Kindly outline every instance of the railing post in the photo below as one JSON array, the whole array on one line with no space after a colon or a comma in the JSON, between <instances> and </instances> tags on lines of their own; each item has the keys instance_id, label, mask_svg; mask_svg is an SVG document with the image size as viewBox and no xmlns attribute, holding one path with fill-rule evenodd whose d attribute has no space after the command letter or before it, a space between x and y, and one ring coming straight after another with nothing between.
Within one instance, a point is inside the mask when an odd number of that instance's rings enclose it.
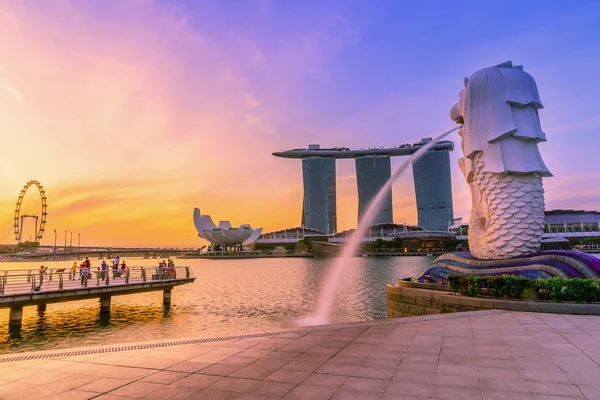
<instances>
[{"instance_id":1,"label":"railing post","mask_svg":"<svg viewBox=\"0 0 600 400\"><path fill-rule=\"evenodd\" d=\"M35 290L35 276L31 275L29 275L30 280L31 284L31 291L34 292Z\"/></svg>"},{"instance_id":2,"label":"railing post","mask_svg":"<svg viewBox=\"0 0 600 400\"><path fill-rule=\"evenodd\" d=\"M186 278L190 278L190 274L189 267L186 266L185 269L186 267Z\"/></svg>"},{"instance_id":3,"label":"railing post","mask_svg":"<svg viewBox=\"0 0 600 400\"><path fill-rule=\"evenodd\" d=\"M63 275L61 272L59 275L59 290L62 290L63 288Z\"/></svg>"},{"instance_id":4,"label":"railing post","mask_svg":"<svg viewBox=\"0 0 600 400\"><path fill-rule=\"evenodd\" d=\"M107 287L110 283L110 279L109 277L110 273L107 269L107 271L105 271L105 284Z\"/></svg>"},{"instance_id":5,"label":"railing post","mask_svg":"<svg viewBox=\"0 0 600 400\"><path fill-rule=\"evenodd\" d=\"M143 282L146 282L146 272L144 268L145 267L141 267L141 274Z\"/></svg>"},{"instance_id":6,"label":"railing post","mask_svg":"<svg viewBox=\"0 0 600 400\"><path fill-rule=\"evenodd\" d=\"M129 281L130 273L129 269L126 269L125 272L125 284L129 284Z\"/></svg>"},{"instance_id":7,"label":"railing post","mask_svg":"<svg viewBox=\"0 0 600 400\"><path fill-rule=\"evenodd\" d=\"M88 277L89 273L86 273L84 270L84 287L87 287L88 281Z\"/></svg>"},{"instance_id":8,"label":"railing post","mask_svg":"<svg viewBox=\"0 0 600 400\"><path fill-rule=\"evenodd\" d=\"M31 275L32 270L30 270L28 271L27 282L31 282L32 273Z\"/></svg>"}]
</instances>

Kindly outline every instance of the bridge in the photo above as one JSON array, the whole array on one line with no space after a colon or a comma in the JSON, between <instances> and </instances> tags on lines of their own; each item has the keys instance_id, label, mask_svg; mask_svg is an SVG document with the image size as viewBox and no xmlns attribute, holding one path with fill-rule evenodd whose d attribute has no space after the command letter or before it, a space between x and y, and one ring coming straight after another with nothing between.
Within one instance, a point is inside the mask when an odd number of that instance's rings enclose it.
<instances>
[{"instance_id":1,"label":"bridge","mask_svg":"<svg viewBox=\"0 0 600 400\"><path fill-rule=\"evenodd\" d=\"M148 267L130 267L124 270L94 271L88 274L83 274L79 272L72 273L70 269L49 269L42 273L36 271L10 270L0 271L0 308L10 308L9 323L9 331L20 329L24 306L37 306L39 314L46 310L46 304L53 303L99 298L101 313L110 313L111 297L115 296L155 291L163 291L163 305L170 306L171 300L171 291L173 287L194 282L195 278L191 276L190 266L168 268Z\"/></svg>"},{"instance_id":2,"label":"bridge","mask_svg":"<svg viewBox=\"0 0 600 400\"><path fill-rule=\"evenodd\" d=\"M158 246L154 247L144 246L134 247L98 246L81 246L81 247L41 245L33 250L16 253L5 253L4 256L14 256L22 258L59 258L82 257L101 257L110 258L117 255L157 257L165 257L185 254L198 251L193 247Z\"/></svg>"}]
</instances>

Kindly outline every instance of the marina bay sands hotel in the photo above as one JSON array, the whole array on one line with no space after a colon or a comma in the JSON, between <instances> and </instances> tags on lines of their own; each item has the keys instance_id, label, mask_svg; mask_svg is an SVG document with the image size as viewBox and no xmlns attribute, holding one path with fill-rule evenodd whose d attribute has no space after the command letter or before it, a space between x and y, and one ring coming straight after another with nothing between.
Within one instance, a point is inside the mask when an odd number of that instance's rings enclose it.
<instances>
[{"instance_id":1,"label":"marina bay sands hotel","mask_svg":"<svg viewBox=\"0 0 600 400\"><path fill-rule=\"evenodd\" d=\"M302 159L302 164L304 193L303 198L302 226L323 231L327 233L337 232L336 193L336 159L355 159L358 194L358 220L360 221L371 201L391 177L391 157L411 155L432 140L426 137L417 144L386 148L351 150L347 148L321 149L318 144L309 145L308 149L297 149L272 153L276 157ZM418 225L426 230L447 231L449 221L453 222L453 211L449 151L453 151L454 145L452 141L441 141L436 144L412 165L418 217ZM374 224L393 223L392 189L390 188L380 211L376 217Z\"/></svg>"}]
</instances>

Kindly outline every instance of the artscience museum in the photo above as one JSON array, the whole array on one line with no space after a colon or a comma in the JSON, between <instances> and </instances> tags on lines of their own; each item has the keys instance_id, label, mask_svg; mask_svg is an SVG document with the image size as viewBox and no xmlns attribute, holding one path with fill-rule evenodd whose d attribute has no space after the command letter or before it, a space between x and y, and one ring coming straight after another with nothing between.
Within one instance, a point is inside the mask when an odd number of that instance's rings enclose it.
<instances>
[{"instance_id":1,"label":"artscience museum","mask_svg":"<svg viewBox=\"0 0 600 400\"><path fill-rule=\"evenodd\" d=\"M256 241L262 232L262 228L254 230L249 224L243 224L236 228L232 226L229 221L220 221L218 226L214 223L209 215L202 215L199 209L195 207L193 216L194 224L198 233L198 236L208 241L213 245L222 246L227 250L228 248L239 249Z\"/></svg>"}]
</instances>

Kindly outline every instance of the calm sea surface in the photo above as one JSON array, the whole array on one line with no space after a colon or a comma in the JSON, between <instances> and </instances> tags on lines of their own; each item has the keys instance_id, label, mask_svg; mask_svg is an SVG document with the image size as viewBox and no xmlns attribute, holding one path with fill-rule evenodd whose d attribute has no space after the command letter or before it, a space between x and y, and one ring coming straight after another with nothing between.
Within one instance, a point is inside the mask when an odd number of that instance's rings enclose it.
<instances>
[{"instance_id":1,"label":"calm sea surface","mask_svg":"<svg viewBox=\"0 0 600 400\"><path fill-rule=\"evenodd\" d=\"M332 259L301 258L291 259L276 259L213 260L175 259L177 266L191 265L196 283L174 288L171 308L166 312L162 305L162 291L157 292L113 297L110 316L101 318L98 300L88 300L48 305L46 313L42 317L38 316L36 307L25 307L22 329L18 335L8 334L8 309L0 310L0 352L38 350L115 343L188 337L192 338L274 331L295 326L294 321L313 310L326 269ZM356 257L349 261L331 322L338 322L382 319L387 317L386 298L386 284L423 272L433 261L434 257ZM0 263L0 269L38 269L41 262L4 263ZM155 266L158 260L126 258L128 266ZM73 262L43 262L49 268L69 268ZM93 267L99 265L100 260L92 260Z\"/></svg>"}]
</instances>

